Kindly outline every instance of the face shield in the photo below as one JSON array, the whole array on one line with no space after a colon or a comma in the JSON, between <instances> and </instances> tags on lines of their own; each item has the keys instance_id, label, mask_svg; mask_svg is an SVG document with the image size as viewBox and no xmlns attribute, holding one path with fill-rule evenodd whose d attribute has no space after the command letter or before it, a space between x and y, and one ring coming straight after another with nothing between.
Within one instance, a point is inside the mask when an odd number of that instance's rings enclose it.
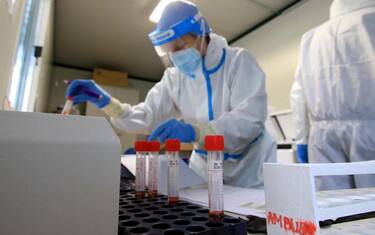
<instances>
[{"instance_id":1,"label":"face shield","mask_svg":"<svg viewBox=\"0 0 375 235\"><path fill-rule=\"evenodd\" d=\"M204 37L210 33L211 31L204 17L197 11L195 14L180 21L172 25L166 27L163 21L163 15L155 30L148 35L156 51L159 56L165 67L169 67L174 66L170 58L171 54L182 50L190 48L194 48L201 52L204 45Z\"/></svg>"},{"instance_id":2,"label":"face shield","mask_svg":"<svg viewBox=\"0 0 375 235\"><path fill-rule=\"evenodd\" d=\"M181 37L169 42L159 46L154 46L155 50L165 66L166 67L170 67L174 66L173 61L172 63L171 57L173 53L177 53L183 51L187 49L192 48L196 49L201 55L203 50L204 44L204 38L189 33L189 34L184 35Z\"/></svg>"}]
</instances>

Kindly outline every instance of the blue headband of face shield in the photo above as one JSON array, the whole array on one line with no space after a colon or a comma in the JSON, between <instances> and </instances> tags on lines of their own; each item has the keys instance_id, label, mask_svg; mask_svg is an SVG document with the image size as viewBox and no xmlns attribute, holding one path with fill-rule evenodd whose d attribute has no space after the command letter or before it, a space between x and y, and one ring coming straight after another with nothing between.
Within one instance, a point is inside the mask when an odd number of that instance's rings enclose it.
<instances>
[{"instance_id":1,"label":"blue headband of face shield","mask_svg":"<svg viewBox=\"0 0 375 235\"><path fill-rule=\"evenodd\" d=\"M199 13L194 16L188 18L170 27L169 29L163 30L156 29L148 35L151 41L154 46L160 46L164 44L172 41L186 34L191 33L198 36L202 36L207 34L211 32L211 30L208 25L205 19Z\"/></svg>"}]
</instances>

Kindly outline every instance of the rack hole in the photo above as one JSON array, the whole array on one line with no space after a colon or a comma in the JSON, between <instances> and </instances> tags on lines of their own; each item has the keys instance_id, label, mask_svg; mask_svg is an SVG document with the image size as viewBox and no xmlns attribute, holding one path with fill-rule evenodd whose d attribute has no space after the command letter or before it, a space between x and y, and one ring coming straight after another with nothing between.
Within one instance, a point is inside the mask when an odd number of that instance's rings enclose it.
<instances>
[{"instance_id":1,"label":"rack hole","mask_svg":"<svg viewBox=\"0 0 375 235\"><path fill-rule=\"evenodd\" d=\"M152 228L159 229L167 229L171 227L169 224L163 223L160 223L153 225Z\"/></svg>"},{"instance_id":2,"label":"rack hole","mask_svg":"<svg viewBox=\"0 0 375 235\"><path fill-rule=\"evenodd\" d=\"M201 222L208 221L208 218L204 217L193 217L192 220L194 221Z\"/></svg>"},{"instance_id":3,"label":"rack hole","mask_svg":"<svg viewBox=\"0 0 375 235\"><path fill-rule=\"evenodd\" d=\"M146 213L141 213L133 215L138 218L142 218L150 216L150 214Z\"/></svg>"},{"instance_id":4,"label":"rack hole","mask_svg":"<svg viewBox=\"0 0 375 235\"><path fill-rule=\"evenodd\" d=\"M184 235L185 234L184 231L178 230L169 230L165 232L164 235Z\"/></svg>"},{"instance_id":5,"label":"rack hole","mask_svg":"<svg viewBox=\"0 0 375 235\"><path fill-rule=\"evenodd\" d=\"M164 205L160 207L164 208L172 208L174 206L168 205Z\"/></svg>"},{"instance_id":6,"label":"rack hole","mask_svg":"<svg viewBox=\"0 0 375 235\"><path fill-rule=\"evenodd\" d=\"M178 225L187 225L191 223L187 220L176 220L172 223Z\"/></svg>"},{"instance_id":7,"label":"rack hole","mask_svg":"<svg viewBox=\"0 0 375 235\"><path fill-rule=\"evenodd\" d=\"M187 231L192 232L200 232L205 231L205 228L201 226L188 226L186 229Z\"/></svg>"},{"instance_id":8,"label":"rack hole","mask_svg":"<svg viewBox=\"0 0 375 235\"><path fill-rule=\"evenodd\" d=\"M190 209L198 209L200 207L196 206L188 206L185 208Z\"/></svg>"},{"instance_id":9,"label":"rack hole","mask_svg":"<svg viewBox=\"0 0 375 235\"><path fill-rule=\"evenodd\" d=\"M152 198L151 199L147 199L147 201L154 202L158 201L158 199Z\"/></svg>"},{"instance_id":10,"label":"rack hole","mask_svg":"<svg viewBox=\"0 0 375 235\"><path fill-rule=\"evenodd\" d=\"M166 203L164 202L156 202L152 204L158 205L162 205Z\"/></svg>"},{"instance_id":11,"label":"rack hole","mask_svg":"<svg viewBox=\"0 0 375 235\"><path fill-rule=\"evenodd\" d=\"M184 212L180 214L183 216L195 216L195 214L191 212Z\"/></svg>"},{"instance_id":12,"label":"rack hole","mask_svg":"<svg viewBox=\"0 0 375 235\"><path fill-rule=\"evenodd\" d=\"M145 210L158 210L158 207L152 206L150 207L146 207Z\"/></svg>"},{"instance_id":13,"label":"rack hole","mask_svg":"<svg viewBox=\"0 0 375 235\"><path fill-rule=\"evenodd\" d=\"M199 213L207 213L210 211L207 209L201 209L196 211Z\"/></svg>"},{"instance_id":14,"label":"rack hole","mask_svg":"<svg viewBox=\"0 0 375 235\"><path fill-rule=\"evenodd\" d=\"M215 228L219 227L223 227L224 225L222 223L208 222L205 224L209 227L215 227Z\"/></svg>"},{"instance_id":15,"label":"rack hole","mask_svg":"<svg viewBox=\"0 0 375 235\"><path fill-rule=\"evenodd\" d=\"M170 220L176 219L179 218L175 215L165 215L164 217L163 215L163 219Z\"/></svg>"},{"instance_id":16,"label":"rack hole","mask_svg":"<svg viewBox=\"0 0 375 235\"><path fill-rule=\"evenodd\" d=\"M155 211L154 214L158 215L162 215L169 214L165 211Z\"/></svg>"},{"instance_id":17,"label":"rack hole","mask_svg":"<svg viewBox=\"0 0 375 235\"><path fill-rule=\"evenodd\" d=\"M157 218L147 218L143 220L143 222L148 223L154 223L159 222L159 219Z\"/></svg>"},{"instance_id":18,"label":"rack hole","mask_svg":"<svg viewBox=\"0 0 375 235\"><path fill-rule=\"evenodd\" d=\"M125 215L120 215L119 218L120 221L122 221L130 219L132 217Z\"/></svg>"},{"instance_id":19,"label":"rack hole","mask_svg":"<svg viewBox=\"0 0 375 235\"><path fill-rule=\"evenodd\" d=\"M184 202L180 202L176 205L181 206L187 206L190 204L185 202Z\"/></svg>"},{"instance_id":20,"label":"rack hole","mask_svg":"<svg viewBox=\"0 0 375 235\"><path fill-rule=\"evenodd\" d=\"M183 209L179 208L175 208L171 209L171 211L176 212L180 212L185 211Z\"/></svg>"},{"instance_id":21,"label":"rack hole","mask_svg":"<svg viewBox=\"0 0 375 235\"><path fill-rule=\"evenodd\" d=\"M146 207L151 205L147 203L142 203L144 204L139 204L138 206L142 207Z\"/></svg>"},{"instance_id":22,"label":"rack hole","mask_svg":"<svg viewBox=\"0 0 375 235\"><path fill-rule=\"evenodd\" d=\"M138 225L139 223L139 222L132 220L128 221L125 221L120 223L120 226L127 227L133 227Z\"/></svg>"},{"instance_id":23,"label":"rack hole","mask_svg":"<svg viewBox=\"0 0 375 235\"><path fill-rule=\"evenodd\" d=\"M121 208L126 209L131 209L135 207L131 205L123 205L125 206L121 206Z\"/></svg>"},{"instance_id":24,"label":"rack hole","mask_svg":"<svg viewBox=\"0 0 375 235\"><path fill-rule=\"evenodd\" d=\"M138 234L145 233L149 231L147 228L143 227L135 227L137 228L130 229L129 232L132 233Z\"/></svg>"},{"instance_id":25,"label":"rack hole","mask_svg":"<svg viewBox=\"0 0 375 235\"><path fill-rule=\"evenodd\" d=\"M129 209L131 210L127 210L132 213L137 213L143 211L139 209Z\"/></svg>"}]
</instances>

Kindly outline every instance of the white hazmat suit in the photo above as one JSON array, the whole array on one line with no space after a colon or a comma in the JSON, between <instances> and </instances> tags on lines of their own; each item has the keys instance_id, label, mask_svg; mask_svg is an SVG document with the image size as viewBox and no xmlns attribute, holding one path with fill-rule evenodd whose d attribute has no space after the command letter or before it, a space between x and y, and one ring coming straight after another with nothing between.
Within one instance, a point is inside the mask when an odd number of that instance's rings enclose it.
<instances>
[{"instance_id":1,"label":"white hazmat suit","mask_svg":"<svg viewBox=\"0 0 375 235\"><path fill-rule=\"evenodd\" d=\"M149 133L163 121L173 117L182 117L185 122L198 126L200 131L199 142L190 160L190 165L195 172L207 179L206 157L202 154L204 135L209 134L223 135L225 139L225 152L230 158L224 162L224 180L226 184L244 187L263 187L263 174L262 167L264 162L276 161L276 146L272 138L265 129L264 125L267 115L267 96L265 90L265 76L253 57L244 49L229 47L223 37L211 33L204 64L195 74L195 79L189 78L175 68L168 68L165 72L163 77L149 92L144 102L134 106L123 104L125 112L121 117L112 120L115 126L127 132Z\"/></svg>"},{"instance_id":2,"label":"white hazmat suit","mask_svg":"<svg viewBox=\"0 0 375 235\"><path fill-rule=\"evenodd\" d=\"M375 9L375 0L336 0L331 4L330 20L306 33L302 38L299 61L296 73L296 79L291 92L291 102L297 130L297 144L308 144L309 163L318 163L352 162L356 161L375 160ZM318 180L318 189L328 189L375 186L375 175L363 175L354 177L348 176L323 177Z\"/></svg>"}]
</instances>

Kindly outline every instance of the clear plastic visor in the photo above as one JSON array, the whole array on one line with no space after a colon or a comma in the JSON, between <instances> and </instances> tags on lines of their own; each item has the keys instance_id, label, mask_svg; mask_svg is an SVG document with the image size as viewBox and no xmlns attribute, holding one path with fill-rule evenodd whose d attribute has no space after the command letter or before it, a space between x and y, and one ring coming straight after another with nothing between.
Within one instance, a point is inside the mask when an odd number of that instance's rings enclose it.
<instances>
[{"instance_id":1,"label":"clear plastic visor","mask_svg":"<svg viewBox=\"0 0 375 235\"><path fill-rule=\"evenodd\" d=\"M169 42L159 46L154 47L157 53L161 59L165 67L170 67L174 66L170 59L170 54L187 49L193 47L197 49L199 51L201 51L202 45L197 47L201 38L192 34L188 34Z\"/></svg>"}]
</instances>

